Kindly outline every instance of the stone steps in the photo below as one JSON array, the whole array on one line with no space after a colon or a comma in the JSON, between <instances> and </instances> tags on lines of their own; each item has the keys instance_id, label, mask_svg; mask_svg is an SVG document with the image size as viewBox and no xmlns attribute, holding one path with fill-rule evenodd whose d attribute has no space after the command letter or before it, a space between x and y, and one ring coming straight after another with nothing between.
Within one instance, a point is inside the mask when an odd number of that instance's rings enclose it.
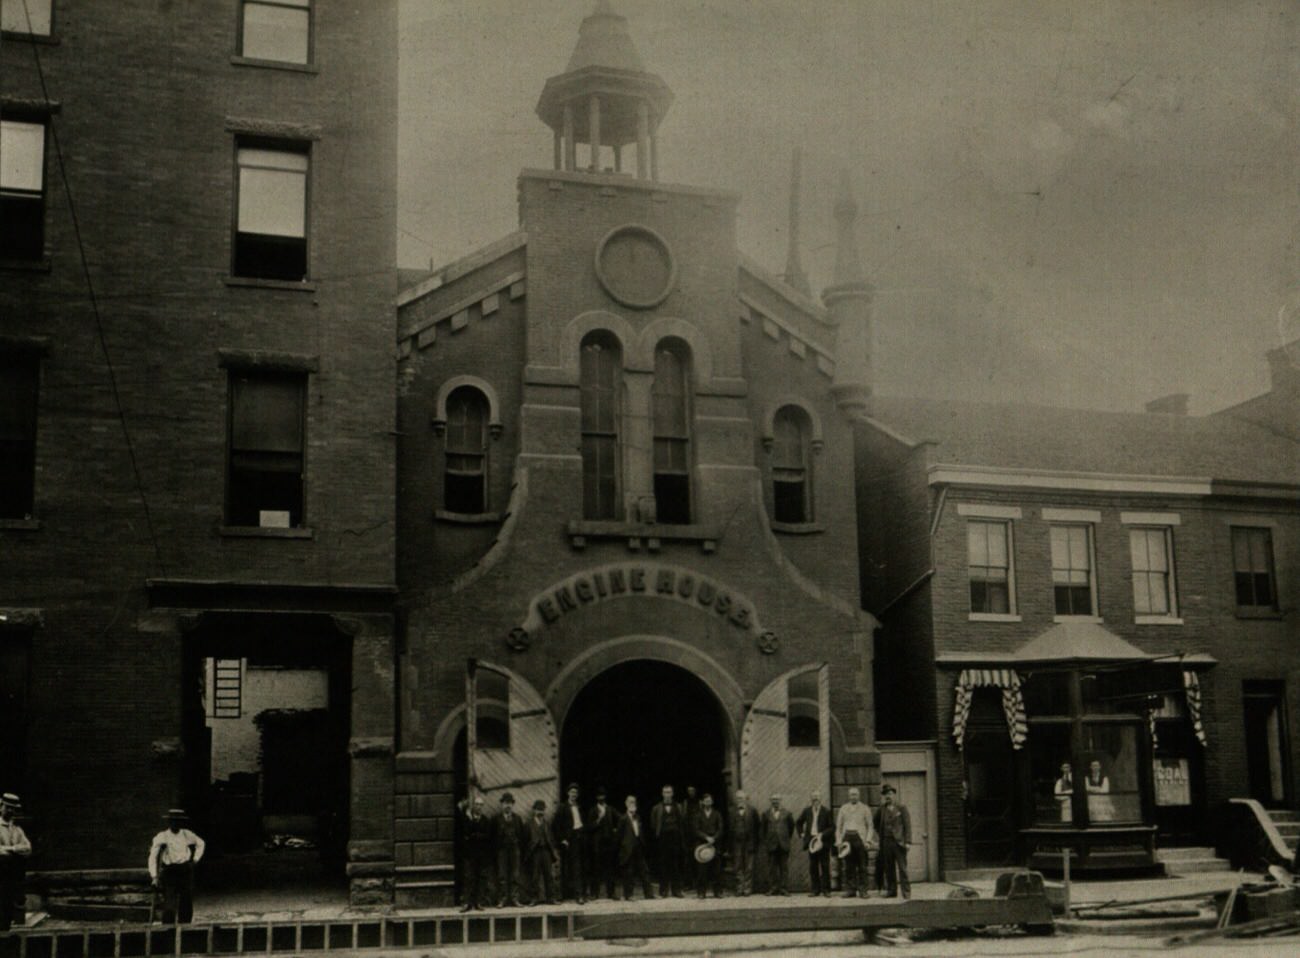
<instances>
[{"instance_id":1,"label":"stone steps","mask_svg":"<svg viewBox=\"0 0 1300 958\"><path fill-rule=\"evenodd\" d=\"M1171 875L1182 875L1208 872L1231 871L1231 866L1228 860L1216 856L1215 850L1211 847L1173 847L1157 849L1156 859L1166 866L1167 872Z\"/></svg>"}]
</instances>

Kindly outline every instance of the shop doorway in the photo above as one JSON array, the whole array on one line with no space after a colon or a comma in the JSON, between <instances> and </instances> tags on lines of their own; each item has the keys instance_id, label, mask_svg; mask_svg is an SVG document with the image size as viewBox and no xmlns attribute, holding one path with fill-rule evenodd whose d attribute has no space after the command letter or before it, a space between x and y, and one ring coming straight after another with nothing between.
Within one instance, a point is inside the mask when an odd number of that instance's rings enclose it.
<instances>
[{"instance_id":1,"label":"shop doorway","mask_svg":"<svg viewBox=\"0 0 1300 958\"><path fill-rule=\"evenodd\" d=\"M660 799L663 785L672 784L679 799L685 798L686 786L694 786L698 794L711 793L717 806L725 808L732 774L729 723L716 696L698 676L678 666L659 661L637 660L616 665L596 676L579 692L565 716L560 743L561 787L576 781L582 789L584 804L593 801L595 788L605 786L611 804L620 809L627 794L636 794L643 815Z\"/></svg>"},{"instance_id":2,"label":"shop doorway","mask_svg":"<svg viewBox=\"0 0 1300 958\"><path fill-rule=\"evenodd\" d=\"M966 837L968 866L992 866L1012 864L1015 860L1018 834L1017 807L1017 765L1010 740L998 690L978 687L973 694L971 710L966 732L964 752L966 781Z\"/></svg>"},{"instance_id":3,"label":"shop doorway","mask_svg":"<svg viewBox=\"0 0 1300 958\"><path fill-rule=\"evenodd\" d=\"M1287 724L1285 706L1285 687L1283 681L1256 681L1248 680L1243 683L1243 697L1247 766L1250 797L1260 801L1265 807L1285 807L1287 799Z\"/></svg>"},{"instance_id":4,"label":"shop doorway","mask_svg":"<svg viewBox=\"0 0 1300 958\"><path fill-rule=\"evenodd\" d=\"M208 848L200 879L207 890L247 894L263 889L293 889L298 893L346 886L345 868L349 818L351 642L326 616L249 614L212 617L186 643L185 782L183 801Z\"/></svg>"}]
</instances>

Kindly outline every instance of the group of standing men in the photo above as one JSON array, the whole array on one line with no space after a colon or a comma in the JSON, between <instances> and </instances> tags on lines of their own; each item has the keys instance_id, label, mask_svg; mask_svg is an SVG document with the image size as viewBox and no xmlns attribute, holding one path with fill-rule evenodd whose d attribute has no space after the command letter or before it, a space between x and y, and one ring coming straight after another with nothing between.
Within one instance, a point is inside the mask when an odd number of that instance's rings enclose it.
<instances>
[{"instance_id":1,"label":"group of standing men","mask_svg":"<svg viewBox=\"0 0 1300 958\"><path fill-rule=\"evenodd\" d=\"M797 838L808 855L812 895L831 895L830 858L833 851L842 861L844 896L866 896L869 853L877 848L875 882L889 896L911 896L905 856L912 839L908 809L896 803L893 787L882 787L882 805L874 812L860 801L859 789L849 789L848 801L834 816L816 791L796 820L777 794L762 814L749 804L745 791L737 790L726 823L709 792L697 797L690 787L685 801L678 800L670 784L644 820L635 795L625 796L621 812L608 803L605 788L597 789L594 806L582 806L579 786L573 783L566 791L566 799L548 821L546 801L535 800L527 818L516 812L512 793L501 795L499 814L489 815L482 794L460 804L462 911L481 909L485 904L508 905L553 903L563 896L580 904L602 895L631 901L637 884L647 900L656 897L650 876L653 861L659 897L682 897L688 888L704 899L709 891L721 898L724 854L732 860L738 896L753 893L755 860L762 856L769 895L788 895L789 856Z\"/></svg>"}]
</instances>

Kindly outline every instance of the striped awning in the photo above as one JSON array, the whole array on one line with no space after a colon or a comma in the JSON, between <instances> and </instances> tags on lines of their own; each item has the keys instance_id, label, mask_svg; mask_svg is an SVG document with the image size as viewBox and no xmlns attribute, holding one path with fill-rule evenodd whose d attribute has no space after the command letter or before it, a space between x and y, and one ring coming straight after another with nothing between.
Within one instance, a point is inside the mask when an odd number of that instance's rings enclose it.
<instances>
[{"instance_id":1,"label":"striped awning","mask_svg":"<svg viewBox=\"0 0 1300 958\"><path fill-rule=\"evenodd\" d=\"M1024 703L1019 676L1014 669L965 669L960 672L955 689L954 721L953 736L959 750L963 748L966 728L969 717L974 689L982 687L1000 688L1002 695L1002 702L1013 749L1022 749L1027 738L1027 726Z\"/></svg>"},{"instance_id":2,"label":"striped awning","mask_svg":"<svg viewBox=\"0 0 1300 958\"><path fill-rule=\"evenodd\" d=\"M1196 672L1184 670L1183 677L1188 713L1188 717L1192 723L1195 736L1203 747L1207 745L1207 737L1202 723L1201 712L1202 704L1199 682Z\"/></svg>"}]
</instances>

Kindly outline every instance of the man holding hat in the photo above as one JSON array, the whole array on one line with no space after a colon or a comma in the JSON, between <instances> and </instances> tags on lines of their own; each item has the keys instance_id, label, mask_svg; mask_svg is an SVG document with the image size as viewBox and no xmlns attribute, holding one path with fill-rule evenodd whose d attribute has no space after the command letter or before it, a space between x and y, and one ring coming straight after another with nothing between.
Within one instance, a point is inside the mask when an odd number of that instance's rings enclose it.
<instances>
[{"instance_id":1,"label":"man holding hat","mask_svg":"<svg viewBox=\"0 0 1300 958\"><path fill-rule=\"evenodd\" d=\"M572 896L578 904L584 904L586 891L584 874L588 832L584 816L579 804L579 786L575 783L567 788L567 802L557 810L553 823L554 833L562 861L562 897Z\"/></svg>"},{"instance_id":2,"label":"man holding hat","mask_svg":"<svg viewBox=\"0 0 1300 958\"><path fill-rule=\"evenodd\" d=\"M622 881L623 900L630 901L632 897L633 880L640 880L645 900L652 900L655 896L651 887L646 853L647 837L644 825L639 818L637 800L634 795L628 795L625 800L625 813L621 818L618 828L618 857Z\"/></svg>"},{"instance_id":3,"label":"man holding hat","mask_svg":"<svg viewBox=\"0 0 1300 958\"><path fill-rule=\"evenodd\" d=\"M712 795L706 792L701 796L699 809L694 819L694 839L696 846L694 850L696 880L695 885L699 898L704 899L710 886L713 890L715 898L721 898L721 861L720 857L724 827L721 815L714 806Z\"/></svg>"},{"instance_id":4,"label":"man holding hat","mask_svg":"<svg viewBox=\"0 0 1300 958\"><path fill-rule=\"evenodd\" d=\"M192 920L193 882L193 866L204 856L205 844L202 839L183 825L189 819L183 809L171 808L164 817L168 827L156 834L152 841L148 863L149 873L153 886L161 895L161 920L163 924L188 923Z\"/></svg>"},{"instance_id":5,"label":"man holding hat","mask_svg":"<svg viewBox=\"0 0 1300 958\"><path fill-rule=\"evenodd\" d=\"M907 852L912 840L909 811L903 806L896 803L896 791L892 785L884 784L881 789L883 805L875 812L874 823L880 839L879 869L883 875L887 897L896 897L900 888L904 899L910 898L910 884L906 864Z\"/></svg>"},{"instance_id":6,"label":"man holding hat","mask_svg":"<svg viewBox=\"0 0 1300 958\"><path fill-rule=\"evenodd\" d=\"M860 790L854 786L848 790L849 801L839 809L836 826L836 845L844 865L844 876L842 882L845 889L844 897L868 897L866 882L866 872L869 846L875 844L875 834L869 808L860 801Z\"/></svg>"},{"instance_id":7,"label":"man holding hat","mask_svg":"<svg viewBox=\"0 0 1300 958\"><path fill-rule=\"evenodd\" d=\"M15 793L4 793L0 800L0 932L8 932L15 917L22 923L25 919L24 883L27 861L31 854L32 847L24 831L14 818L15 814L21 810L21 802Z\"/></svg>"},{"instance_id":8,"label":"man holding hat","mask_svg":"<svg viewBox=\"0 0 1300 958\"><path fill-rule=\"evenodd\" d=\"M600 897L602 893L613 900L616 896L616 862L618 851L618 813L606 802L607 792L602 786L596 789L596 803L588 812L588 827L590 831L590 867L588 871L589 896L593 898Z\"/></svg>"},{"instance_id":9,"label":"man holding hat","mask_svg":"<svg viewBox=\"0 0 1300 958\"><path fill-rule=\"evenodd\" d=\"M527 839L526 827L521 817L515 814L514 807L515 802L512 793L506 792L500 799L501 812L496 823L496 842L499 889L498 907L518 906L522 855Z\"/></svg>"},{"instance_id":10,"label":"man holding hat","mask_svg":"<svg viewBox=\"0 0 1300 958\"><path fill-rule=\"evenodd\" d=\"M552 869L560 856L550 829L545 822L546 801L539 799L533 803L533 814L526 828L525 856L534 896L534 904L554 904L556 899Z\"/></svg>"},{"instance_id":11,"label":"man holding hat","mask_svg":"<svg viewBox=\"0 0 1300 958\"><path fill-rule=\"evenodd\" d=\"M825 895L829 896L831 891L829 861L835 826L829 809L822 805L820 791L813 791L810 804L800 814L797 825L803 845L809 856L809 867L811 882L811 896Z\"/></svg>"}]
</instances>

